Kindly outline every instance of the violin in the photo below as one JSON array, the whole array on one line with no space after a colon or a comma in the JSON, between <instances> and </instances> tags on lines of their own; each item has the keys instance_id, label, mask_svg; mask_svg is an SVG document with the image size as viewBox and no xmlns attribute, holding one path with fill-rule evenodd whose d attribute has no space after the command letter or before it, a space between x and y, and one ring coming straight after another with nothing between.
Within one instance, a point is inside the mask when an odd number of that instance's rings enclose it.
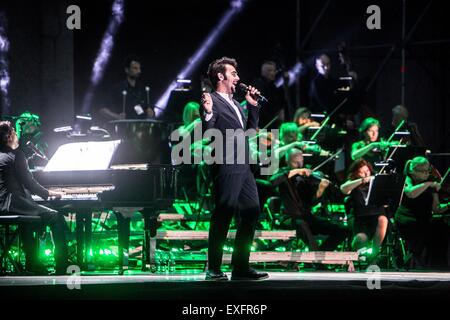
<instances>
[{"instance_id":1,"label":"violin","mask_svg":"<svg viewBox=\"0 0 450 320\"><path fill-rule=\"evenodd\" d=\"M329 187L330 186L338 188L338 185L335 183L333 181L330 177L330 176L321 171L311 171L311 174L305 178L309 179L315 183L313 184L320 184L320 182L324 179L330 181Z\"/></svg>"},{"instance_id":2,"label":"violin","mask_svg":"<svg viewBox=\"0 0 450 320\"><path fill-rule=\"evenodd\" d=\"M439 194L440 198L444 198L448 199L450 196L450 185L447 181L447 178L449 174L450 170L450 168L448 168L446 173L443 177L437 168L430 164L430 173L428 181L435 182L441 184L441 189L440 187Z\"/></svg>"}]
</instances>

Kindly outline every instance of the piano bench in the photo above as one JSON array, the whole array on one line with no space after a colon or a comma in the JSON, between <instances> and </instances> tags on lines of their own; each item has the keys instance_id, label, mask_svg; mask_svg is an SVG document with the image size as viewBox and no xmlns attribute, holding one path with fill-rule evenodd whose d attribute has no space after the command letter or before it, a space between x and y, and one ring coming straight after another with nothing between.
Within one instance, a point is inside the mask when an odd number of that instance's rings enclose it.
<instances>
[{"instance_id":1,"label":"piano bench","mask_svg":"<svg viewBox=\"0 0 450 320\"><path fill-rule=\"evenodd\" d=\"M13 271L20 274L23 268L21 266L19 261L16 261L10 252L11 247L19 236L19 228L17 228L13 231L11 231L10 226L13 225L19 226L23 224L32 223L37 223L41 222L41 218L38 216L32 216L24 215L10 214L8 215L0 215L0 226L4 227L3 237L0 237L0 250L1 254L0 261L0 275L6 274L8 270L8 262L10 262L13 268Z\"/></svg>"}]
</instances>

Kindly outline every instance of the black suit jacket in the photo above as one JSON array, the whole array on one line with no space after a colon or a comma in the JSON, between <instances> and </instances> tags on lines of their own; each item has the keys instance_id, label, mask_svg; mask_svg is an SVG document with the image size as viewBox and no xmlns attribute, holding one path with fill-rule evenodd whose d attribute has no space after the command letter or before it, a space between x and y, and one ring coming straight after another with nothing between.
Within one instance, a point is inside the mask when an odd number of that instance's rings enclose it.
<instances>
[{"instance_id":1,"label":"black suit jacket","mask_svg":"<svg viewBox=\"0 0 450 320\"><path fill-rule=\"evenodd\" d=\"M41 213L52 211L52 210L36 203L32 200L30 193L38 195L45 199L49 196L48 190L41 186L33 177L29 169L24 153L19 149L14 150L8 147L0 148L0 214L15 213L27 215L35 215Z\"/></svg>"},{"instance_id":2,"label":"black suit jacket","mask_svg":"<svg viewBox=\"0 0 450 320\"><path fill-rule=\"evenodd\" d=\"M250 129L256 129L258 125L259 111L259 105L256 106L248 105L248 117L246 118L239 103L233 99L233 101L241 114L244 126L243 128L235 111L231 105L218 93L211 93L213 105L212 109L213 113L212 117L209 121L205 121L205 113L201 110L202 127L204 132L209 129L217 129L222 134L223 140L222 148L223 152L221 157L222 163L213 165L213 173L218 174L242 173L249 170L249 163L250 155L248 141L248 136L246 137L244 131ZM227 129L236 130L234 136L227 135ZM245 144L242 145L242 140ZM244 160L239 162L237 160Z\"/></svg>"}]
</instances>

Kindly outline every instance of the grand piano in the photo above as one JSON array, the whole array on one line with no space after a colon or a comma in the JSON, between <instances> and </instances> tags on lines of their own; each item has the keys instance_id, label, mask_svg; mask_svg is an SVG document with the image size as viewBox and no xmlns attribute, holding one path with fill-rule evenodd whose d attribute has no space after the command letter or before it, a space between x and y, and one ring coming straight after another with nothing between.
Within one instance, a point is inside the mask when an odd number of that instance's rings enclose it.
<instances>
[{"instance_id":1,"label":"grand piano","mask_svg":"<svg viewBox=\"0 0 450 320\"><path fill-rule=\"evenodd\" d=\"M82 268L86 267L92 235L92 212L104 210L112 210L120 212L124 209L142 212L144 220L143 271L154 264L152 251L156 248L150 248L150 238L156 236L157 220L160 210L171 206L172 202L178 195L178 168L170 165L140 164L124 164L114 160L121 158L116 156L120 150L121 140L103 141L74 142L61 145L44 168L33 173L36 180L50 190L58 191L64 193L61 199L44 199L34 196L35 201L56 209L63 213L68 212L76 214L77 262ZM123 250L119 248L119 254L123 254Z\"/></svg>"}]
</instances>

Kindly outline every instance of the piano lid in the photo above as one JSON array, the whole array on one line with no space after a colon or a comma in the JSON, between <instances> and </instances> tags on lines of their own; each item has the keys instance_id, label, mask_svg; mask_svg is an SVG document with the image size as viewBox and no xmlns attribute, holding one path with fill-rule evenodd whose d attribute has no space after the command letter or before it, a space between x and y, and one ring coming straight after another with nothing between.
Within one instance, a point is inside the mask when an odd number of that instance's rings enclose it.
<instances>
[{"instance_id":1,"label":"piano lid","mask_svg":"<svg viewBox=\"0 0 450 320\"><path fill-rule=\"evenodd\" d=\"M43 171L47 172L56 171L76 171L99 170L107 170L111 163L112 158L121 141L119 140L114 140L110 141L98 141L80 142L68 143L60 146L45 167Z\"/></svg>"}]
</instances>

